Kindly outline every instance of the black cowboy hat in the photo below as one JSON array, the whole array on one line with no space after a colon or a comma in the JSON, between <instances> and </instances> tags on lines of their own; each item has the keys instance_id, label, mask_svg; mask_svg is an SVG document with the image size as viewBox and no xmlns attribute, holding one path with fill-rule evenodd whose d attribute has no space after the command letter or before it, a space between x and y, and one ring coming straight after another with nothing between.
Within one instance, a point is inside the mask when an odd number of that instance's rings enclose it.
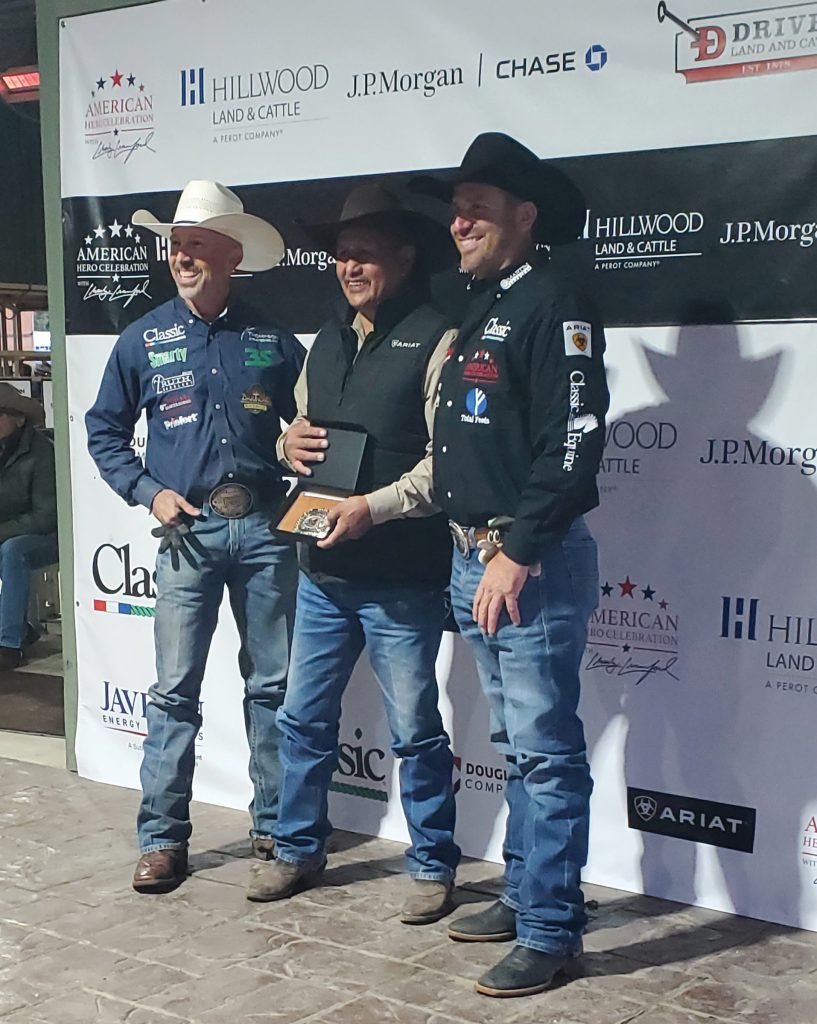
<instances>
[{"instance_id":1,"label":"black cowboy hat","mask_svg":"<svg viewBox=\"0 0 817 1024\"><path fill-rule=\"evenodd\" d=\"M349 227L370 226L392 233L417 248L419 261L426 272L434 273L456 263L456 252L448 229L431 217L413 209L394 192L377 183L368 183L355 187L347 197L337 221L319 223L297 222L310 237L334 254L340 232Z\"/></svg>"},{"instance_id":2,"label":"black cowboy hat","mask_svg":"<svg viewBox=\"0 0 817 1024\"><path fill-rule=\"evenodd\" d=\"M408 188L450 203L456 185L467 182L491 185L510 193L519 199L532 202L536 205L538 214L533 230L533 237L538 242L561 244L573 241L582 234L586 218L586 202L580 190L564 173L550 164L541 161L534 153L512 137L502 133L482 133L471 143L458 169L451 176L443 178L427 175L412 179Z\"/></svg>"}]
</instances>

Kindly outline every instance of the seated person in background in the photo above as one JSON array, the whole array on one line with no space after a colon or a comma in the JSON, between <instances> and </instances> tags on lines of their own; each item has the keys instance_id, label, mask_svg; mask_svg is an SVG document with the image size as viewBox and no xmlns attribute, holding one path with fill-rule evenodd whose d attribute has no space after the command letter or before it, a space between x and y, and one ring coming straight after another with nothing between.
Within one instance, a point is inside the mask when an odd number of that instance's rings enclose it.
<instances>
[{"instance_id":1,"label":"seated person in background","mask_svg":"<svg viewBox=\"0 0 817 1024\"><path fill-rule=\"evenodd\" d=\"M55 466L53 444L47 436L36 429L44 423L44 411L39 403L18 393L10 384L0 382L0 582L0 672L15 668L22 664L31 571L55 563L58 558Z\"/></svg>"}]
</instances>

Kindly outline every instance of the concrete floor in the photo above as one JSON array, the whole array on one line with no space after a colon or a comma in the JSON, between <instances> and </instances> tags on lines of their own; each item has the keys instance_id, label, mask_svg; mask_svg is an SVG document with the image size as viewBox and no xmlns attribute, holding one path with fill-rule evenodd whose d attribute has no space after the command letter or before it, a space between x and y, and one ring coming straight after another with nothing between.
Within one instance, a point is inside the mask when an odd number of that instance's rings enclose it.
<instances>
[{"instance_id":1,"label":"concrete floor","mask_svg":"<svg viewBox=\"0 0 817 1024\"><path fill-rule=\"evenodd\" d=\"M817 936L598 887L586 887L592 919L585 941L588 977L556 991L527 999L491 1000L473 993L473 979L503 954L507 946L454 944L446 938L446 922L426 927L401 926L397 917L406 889L399 844L344 833L336 834L325 886L276 905L250 904L243 898L249 865L244 813L195 804L192 875L178 891L163 897L139 896L130 889L136 792L92 783L56 768L2 758L0 762L0 1024L169 1024L173 1022L279 1024L493 1024L497 1022L580 1024L697 1024L728 1021L758 1024L810 1024L817 1015ZM458 915L491 901L498 888L496 865L468 861L461 870Z\"/></svg>"}]
</instances>

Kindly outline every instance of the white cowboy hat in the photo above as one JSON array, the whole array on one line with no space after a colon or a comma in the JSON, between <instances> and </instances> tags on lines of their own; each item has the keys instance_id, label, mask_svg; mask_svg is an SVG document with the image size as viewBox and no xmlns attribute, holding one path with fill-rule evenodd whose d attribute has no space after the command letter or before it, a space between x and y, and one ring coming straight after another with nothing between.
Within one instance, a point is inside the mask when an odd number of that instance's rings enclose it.
<instances>
[{"instance_id":1,"label":"white cowboy hat","mask_svg":"<svg viewBox=\"0 0 817 1024\"><path fill-rule=\"evenodd\" d=\"M237 269L252 272L267 270L276 266L284 256L285 248L283 238L276 228L261 218L245 213L243 204L236 194L218 182L206 180L193 180L186 185L180 197L172 223L163 223L146 210L136 210L131 219L132 224L146 228L164 237L169 237L174 227L195 226L220 233L240 243L243 249L243 258Z\"/></svg>"}]
</instances>

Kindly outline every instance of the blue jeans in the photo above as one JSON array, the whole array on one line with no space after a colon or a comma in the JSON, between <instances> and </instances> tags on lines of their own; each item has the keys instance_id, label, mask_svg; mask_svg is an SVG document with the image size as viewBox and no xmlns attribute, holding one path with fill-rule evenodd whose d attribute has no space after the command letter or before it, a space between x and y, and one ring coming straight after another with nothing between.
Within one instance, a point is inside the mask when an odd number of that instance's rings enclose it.
<instances>
[{"instance_id":1,"label":"blue jeans","mask_svg":"<svg viewBox=\"0 0 817 1024\"><path fill-rule=\"evenodd\" d=\"M206 558L195 555L196 569L181 557L179 570L173 570L168 552L157 556L157 599L154 631L158 680L150 689L141 774L143 797L136 822L140 852L186 847L191 831L189 814L195 758L195 741L201 727L200 692L206 661L226 585L240 638L238 666L245 685L244 715L250 751L249 770L255 793L251 807L253 836L271 837L276 816L280 772L276 716L285 692L297 580L295 546L277 540L268 530L268 517L259 512L237 520L226 520L207 509L192 531L207 552Z\"/></svg>"},{"instance_id":2,"label":"blue jeans","mask_svg":"<svg viewBox=\"0 0 817 1024\"><path fill-rule=\"evenodd\" d=\"M30 590L31 571L58 562L57 534L26 534L7 539L0 544L0 578L2 585L0 592L0 646L18 649L22 649Z\"/></svg>"},{"instance_id":3,"label":"blue jeans","mask_svg":"<svg viewBox=\"0 0 817 1024\"><path fill-rule=\"evenodd\" d=\"M304 865L322 863L330 827L327 811L328 789L337 762L341 697L365 644L383 694L394 754L400 759L400 792L411 840L406 856L408 869L414 878L447 880L453 877L461 853L453 839L455 808L452 780L453 758L438 706L438 690L435 667L445 613L442 589L423 587L377 586L341 581L318 584L300 574L289 687L280 713L282 774L279 817L274 831L278 859Z\"/></svg>"},{"instance_id":4,"label":"blue jeans","mask_svg":"<svg viewBox=\"0 0 817 1024\"><path fill-rule=\"evenodd\" d=\"M495 637L482 633L472 617L472 602L484 571L474 551L466 559L455 550L451 586L453 610L461 631L475 655L479 677L490 706L491 740L507 762L506 797L509 811L503 852L506 866L503 902L517 911L517 944L555 954L579 951L586 919L579 878L587 857L590 794L592 789L582 723L577 714L580 663L586 642L587 623L598 598L597 547L582 518L578 518L564 537L541 552L541 576L529 576L518 598L522 623L515 627L504 611Z\"/></svg>"}]
</instances>

